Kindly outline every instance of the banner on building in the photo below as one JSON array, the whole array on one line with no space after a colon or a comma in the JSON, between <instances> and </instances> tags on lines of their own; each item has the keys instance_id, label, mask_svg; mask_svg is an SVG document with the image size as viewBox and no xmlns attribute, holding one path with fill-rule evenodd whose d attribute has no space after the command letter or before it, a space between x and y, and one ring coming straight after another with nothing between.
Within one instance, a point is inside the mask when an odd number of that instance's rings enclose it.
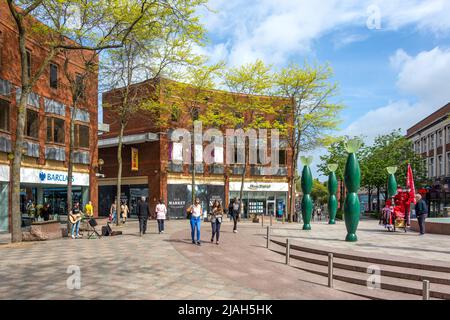
<instances>
[{"instance_id":1,"label":"banner on building","mask_svg":"<svg viewBox=\"0 0 450 320\"><path fill-rule=\"evenodd\" d=\"M136 148L131 148L131 171L137 171L139 170L138 165L138 149Z\"/></svg>"}]
</instances>

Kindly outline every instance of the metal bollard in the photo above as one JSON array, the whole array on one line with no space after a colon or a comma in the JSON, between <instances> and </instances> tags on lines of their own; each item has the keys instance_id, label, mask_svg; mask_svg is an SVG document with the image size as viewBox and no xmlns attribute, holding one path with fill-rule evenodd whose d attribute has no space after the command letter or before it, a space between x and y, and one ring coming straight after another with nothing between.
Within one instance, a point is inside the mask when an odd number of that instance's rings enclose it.
<instances>
[{"instance_id":1,"label":"metal bollard","mask_svg":"<svg viewBox=\"0 0 450 320\"><path fill-rule=\"evenodd\" d=\"M262 227L264 227L264 216L265 215L261 214L261 219Z\"/></svg>"},{"instance_id":2,"label":"metal bollard","mask_svg":"<svg viewBox=\"0 0 450 320\"><path fill-rule=\"evenodd\" d=\"M272 214L270 214L270 226L272 226Z\"/></svg>"},{"instance_id":3,"label":"metal bollard","mask_svg":"<svg viewBox=\"0 0 450 320\"><path fill-rule=\"evenodd\" d=\"M267 235L266 237L267 241L266 248L269 248L270 238L270 226L267 226Z\"/></svg>"},{"instance_id":4,"label":"metal bollard","mask_svg":"<svg viewBox=\"0 0 450 320\"><path fill-rule=\"evenodd\" d=\"M423 300L429 300L430 298L430 284L429 280L423 280Z\"/></svg>"},{"instance_id":5,"label":"metal bollard","mask_svg":"<svg viewBox=\"0 0 450 320\"><path fill-rule=\"evenodd\" d=\"M328 287L333 288L333 253L329 253L328 256Z\"/></svg>"},{"instance_id":6,"label":"metal bollard","mask_svg":"<svg viewBox=\"0 0 450 320\"><path fill-rule=\"evenodd\" d=\"M290 240L288 237L286 240L286 264L289 265L290 261Z\"/></svg>"}]
</instances>

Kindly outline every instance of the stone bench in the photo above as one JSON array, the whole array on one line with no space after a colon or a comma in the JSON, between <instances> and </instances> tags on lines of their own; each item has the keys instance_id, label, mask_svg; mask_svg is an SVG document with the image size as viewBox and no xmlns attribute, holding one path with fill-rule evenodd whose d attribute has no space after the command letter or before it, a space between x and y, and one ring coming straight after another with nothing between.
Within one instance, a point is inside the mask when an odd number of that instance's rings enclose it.
<instances>
[{"instance_id":1,"label":"stone bench","mask_svg":"<svg viewBox=\"0 0 450 320\"><path fill-rule=\"evenodd\" d=\"M55 220L46 221L34 222L31 224L30 231L26 231L22 233L23 241L37 241L48 240L59 239L63 237L63 233L62 231L60 222Z\"/></svg>"}]
</instances>

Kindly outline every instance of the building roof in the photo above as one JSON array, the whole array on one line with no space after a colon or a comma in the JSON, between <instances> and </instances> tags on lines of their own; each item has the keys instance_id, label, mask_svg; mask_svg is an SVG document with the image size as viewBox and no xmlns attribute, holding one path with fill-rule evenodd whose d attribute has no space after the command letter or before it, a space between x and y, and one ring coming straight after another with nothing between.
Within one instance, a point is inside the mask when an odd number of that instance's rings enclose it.
<instances>
[{"instance_id":1,"label":"building roof","mask_svg":"<svg viewBox=\"0 0 450 320\"><path fill-rule=\"evenodd\" d=\"M431 125L437 121L442 119L446 117L450 114L450 103L447 103L446 105L441 108L420 121L408 129L407 130L407 137L410 137L423 129Z\"/></svg>"}]
</instances>

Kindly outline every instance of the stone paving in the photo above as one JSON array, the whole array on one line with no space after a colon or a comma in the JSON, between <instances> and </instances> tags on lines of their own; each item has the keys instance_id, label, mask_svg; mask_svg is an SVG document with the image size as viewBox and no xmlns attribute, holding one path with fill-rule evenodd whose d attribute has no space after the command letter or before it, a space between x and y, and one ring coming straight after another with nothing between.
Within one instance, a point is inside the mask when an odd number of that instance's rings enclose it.
<instances>
[{"instance_id":1,"label":"stone paving","mask_svg":"<svg viewBox=\"0 0 450 320\"><path fill-rule=\"evenodd\" d=\"M274 225L272 235L277 238L283 239L287 237L291 238L294 244L300 244L304 242L335 248L353 250L360 252L373 253L416 258L428 260L450 261L450 236L435 234L427 234L421 236L416 232L408 230L405 234L403 228L394 232L389 232L375 220L361 220L357 231L358 241L354 243L345 242L346 230L344 221L337 221L337 225L328 225L326 221L318 222L313 222L311 231L305 231L301 230L302 224L278 225Z\"/></svg>"},{"instance_id":2,"label":"stone paving","mask_svg":"<svg viewBox=\"0 0 450 320\"><path fill-rule=\"evenodd\" d=\"M155 220L149 223L150 232L140 239L136 221L129 221L125 227L119 227L125 235L98 239L68 239L16 244L5 244L5 234L0 240L0 299L238 299L361 299L361 297L326 287L322 278L285 265L283 257L265 248L265 230L261 225L248 222L241 223L237 234L233 233L231 223L225 222L222 227L221 241L219 246L209 243L210 233L210 223L202 223L202 246L191 245L188 221L167 221L165 234L157 234ZM449 241L448 236L428 235L419 238L416 233L388 233L378 226L376 221L360 221L359 242L350 244L344 241L345 227L343 223L332 226L314 222L312 231L301 231L301 225L275 223L273 233L275 237L290 237L296 242L304 241L354 250L385 252L403 255L418 255L432 259L450 261L450 252L444 244ZM68 289L66 282L71 275L67 271L69 266L79 266L81 274L81 289Z\"/></svg>"}]
</instances>

